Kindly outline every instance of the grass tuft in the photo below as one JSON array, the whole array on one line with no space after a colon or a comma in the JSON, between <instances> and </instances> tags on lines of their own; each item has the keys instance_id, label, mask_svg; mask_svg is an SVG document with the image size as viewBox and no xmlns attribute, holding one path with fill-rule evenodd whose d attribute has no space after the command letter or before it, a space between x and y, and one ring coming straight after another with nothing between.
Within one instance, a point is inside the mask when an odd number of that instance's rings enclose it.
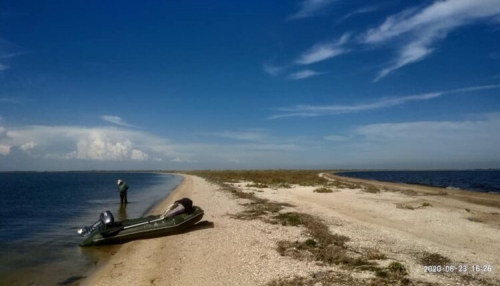
<instances>
[{"instance_id":1,"label":"grass tuft","mask_svg":"<svg viewBox=\"0 0 500 286\"><path fill-rule=\"evenodd\" d=\"M320 193L332 193L333 191L332 189L324 187L320 187L322 188L318 188L313 191L313 192Z\"/></svg>"},{"instance_id":2,"label":"grass tuft","mask_svg":"<svg viewBox=\"0 0 500 286\"><path fill-rule=\"evenodd\" d=\"M398 204L397 203L396 208L401 209L415 210L415 208L409 205L403 204Z\"/></svg>"},{"instance_id":3,"label":"grass tuft","mask_svg":"<svg viewBox=\"0 0 500 286\"><path fill-rule=\"evenodd\" d=\"M432 253L424 252L422 257L420 258L420 262L422 265L445 266L445 265L450 263L451 261L450 259L441 255L437 253Z\"/></svg>"},{"instance_id":4,"label":"grass tuft","mask_svg":"<svg viewBox=\"0 0 500 286\"><path fill-rule=\"evenodd\" d=\"M372 185L366 185L363 189L364 192L371 193L380 193L380 189Z\"/></svg>"}]
</instances>

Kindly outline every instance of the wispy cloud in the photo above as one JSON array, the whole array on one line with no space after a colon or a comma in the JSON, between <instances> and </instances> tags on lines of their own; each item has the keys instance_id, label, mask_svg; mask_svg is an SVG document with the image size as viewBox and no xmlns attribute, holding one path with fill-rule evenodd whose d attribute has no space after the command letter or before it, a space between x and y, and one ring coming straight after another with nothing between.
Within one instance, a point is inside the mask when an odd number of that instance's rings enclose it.
<instances>
[{"instance_id":1,"label":"wispy cloud","mask_svg":"<svg viewBox=\"0 0 500 286\"><path fill-rule=\"evenodd\" d=\"M18 97L0 97L0 102L2 102L14 104L21 104L31 102L32 100L24 98Z\"/></svg>"},{"instance_id":2,"label":"wispy cloud","mask_svg":"<svg viewBox=\"0 0 500 286\"><path fill-rule=\"evenodd\" d=\"M337 1L335 0L303 0L300 5L300 7L299 11L292 15L287 18L288 22L290 20L296 20L311 17L318 14L320 12L325 8L335 2Z\"/></svg>"},{"instance_id":3,"label":"wispy cloud","mask_svg":"<svg viewBox=\"0 0 500 286\"><path fill-rule=\"evenodd\" d=\"M500 113L476 115L467 119L452 121L424 121L393 123L381 123L359 126L347 131L345 135L333 135L347 138L347 141L331 142L335 147L338 161L351 162L362 162L363 166L371 165L375 167L412 168L420 167L429 168L457 168L486 167L489 163L493 167L500 165L500 148L498 144L500 137Z\"/></svg>"},{"instance_id":4,"label":"wispy cloud","mask_svg":"<svg viewBox=\"0 0 500 286\"><path fill-rule=\"evenodd\" d=\"M322 61L339 55L348 52L349 50L343 47L348 41L350 37L350 33L345 33L337 40L332 42L322 43L317 44L312 47L300 55L298 59L294 63L301 65L306 65Z\"/></svg>"},{"instance_id":5,"label":"wispy cloud","mask_svg":"<svg viewBox=\"0 0 500 286\"><path fill-rule=\"evenodd\" d=\"M280 67L268 64L263 64L263 70L268 74L272 76L276 76L280 74L285 68L286 67Z\"/></svg>"},{"instance_id":6,"label":"wispy cloud","mask_svg":"<svg viewBox=\"0 0 500 286\"><path fill-rule=\"evenodd\" d=\"M281 113L270 116L269 119L275 119L287 117L309 117L329 115L349 113L386 108L400 105L414 101L423 101L433 99L448 94L494 89L500 88L500 85L487 85L485 86L478 86L456 89L452 90L432 92L428 93L394 98L382 98L370 103L365 103L350 105L300 105L284 108L277 108Z\"/></svg>"},{"instance_id":7,"label":"wispy cloud","mask_svg":"<svg viewBox=\"0 0 500 286\"><path fill-rule=\"evenodd\" d=\"M379 8L375 6L368 6L370 7L366 7L355 10L349 13L337 20L337 24L342 22L348 19L357 15L369 13L377 11Z\"/></svg>"},{"instance_id":8,"label":"wispy cloud","mask_svg":"<svg viewBox=\"0 0 500 286\"><path fill-rule=\"evenodd\" d=\"M232 139L246 141L260 141L264 139L266 137L264 133L260 130L248 130L244 131L228 131L218 132L204 133L202 134L207 135L219 137Z\"/></svg>"},{"instance_id":9,"label":"wispy cloud","mask_svg":"<svg viewBox=\"0 0 500 286\"><path fill-rule=\"evenodd\" d=\"M0 59L7 59L17 57L28 53L26 52L17 52L15 53L11 53L0 55Z\"/></svg>"},{"instance_id":10,"label":"wispy cloud","mask_svg":"<svg viewBox=\"0 0 500 286\"><path fill-rule=\"evenodd\" d=\"M423 8L413 8L389 17L378 27L369 30L362 36L362 42L369 44L377 44L389 41L404 36L405 38L397 56L389 66L379 72L374 81L378 81L397 69L407 65L421 60L429 56L434 50L433 46L435 42L444 38L452 31L462 26L484 20L500 16L500 7L497 0L471 1L467 0L450 0L448 1L437 1Z\"/></svg>"},{"instance_id":11,"label":"wispy cloud","mask_svg":"<svg viewBox=\"0 0 500 286\"><path fill-rule=\"evenodd\" d=\"M287 78L293 80L297 80L304 79L322 74L323 73L312 70L302 70L297 72L296 72L289 75Z\"/></svg>"},{"instance_id":12,"label":"wispy cloud","mask_svg":"<svg viewBox=\"0 0 500 286\"><path fill-rule=\"evenodd\" d=\"M337 142L344 142L349 140L350 138L349 136L337 135L327 135L329 136L324 136L323 139L328 141Z\"/></svg>"},{"instance_id":13,"label":"wispy cloud","mask_svg":"<svg viewBox=\"0 0 500 286\"><path fill-rule=\"evenodd\" d=\"M136 126L129 124L124 120L121 117L109 115L104 115L100 116L100 120L101 119L108 122L118 125L126 127L132 127L136 128Z\"/></svg>"},{"instance_id":14,"label":"wispy cloud","mask_svg":"<svg viewBox=\"0 0 500 286\"><path fill-rule=\"evenodd\" d=\"M8 66L0 63L0 71L3 71L9 68Z\"/></svg>"}]
</instances>

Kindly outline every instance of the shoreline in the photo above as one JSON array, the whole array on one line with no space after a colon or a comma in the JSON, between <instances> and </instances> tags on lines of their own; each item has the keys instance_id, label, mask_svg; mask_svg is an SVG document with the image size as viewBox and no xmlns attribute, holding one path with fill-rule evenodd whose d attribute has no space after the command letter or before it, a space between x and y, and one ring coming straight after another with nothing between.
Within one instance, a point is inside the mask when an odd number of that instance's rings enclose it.
<instances>
[{"instance_id":1,"label":"shoreline","mask_svg":"<svg viewBox=\"0 0 500 286\"><path fill-rule=\"evenodd\" d=\"M313 193L315 187L294 185L289 188L251 187L248 181L228 184L243 193L274 202L292 204L285 211L298 211L316 216L326 223L330 231L351 238L348 247L362 253L367 249L377 249L387 256L388 260L375 261L382 267L392 260L405 264L411 281L425 281L439 285L491 285L481 279L500 281L500 260L493 254L500 253L500 246L497 242L500 232L498 195L466 191L448 190L441 188L349 178L322 174L329 180L339 180L379 188L380 193L369 193L360 188L337 188L330 194ZM276 250L277 242L284 239L295 241L303 240L307 237L300 228L269 224L259 220L240 220L234 218L234 214L241 213L249 199L234 197L226 191L221 191L221 186L192 175L176 174L183 177L183 182L153 210L160 211L170 203L182 197L189 197L206 212L204 219L213 220L214 228L197 228L182 234L147 240L138 240L122 245L115 255L89 275L80 285L113 285L123 283L138 285L199 285L200 278L207 285L264 285L275 279L289 279L296 275L310 279L322 271L332 271L347 275L352 279L373 279L373 273L361 272L347 272L337 265L320 265L312 261L301 261L280 255ZM489 265L494 269L490 272L439 274L424 273L418 258L426 252L439 254L450 259L454 264Z\"/></svg>"},{"instance_id":2,"label":"shoreline","mask_svg":"<svg viewBox=\"0 0 500 286\"><path fill-rule=\"evenodd\" d=\"M106 268L115 254L119 253L121 249L126 245L124 244L117 245L99 246L99 254L97 254L98 259L96 263L94 268L85 273L82 280L78 281L73 285L88 285L90 286L95 284L96 277L103 275L107 271ZM174 173L157 172L155 171L150 173L167 174L174 175L178 176L182 178L181 182L167 195L161 200L151 205L142 215L145 216L161 214L167 206L174 202L174 201L178 199L171 199L174 197L179 197L178 193L182 192L186 187L185 185L186 181L185 175ZM106 250L102 250L102 248L106 248Z\"/></svg>"},{"instance_id":3,"label":"shoreline","mask_svg":"<svg viewBox=\"0 0 500 286\"><path fill-rule=\"evenodd\" d=\"M341 175L344 173L353 173L374 172L372 173L381 172L490 172L488 171L495 172L500 171L500 170L496 169L478 169L474 170L361 170L345 171L347 170L341 171L333 171L329 173L345 178L364 179L364 180L380 182L392 183L412 185L417 186L423 186L427 187L440 188L448 190L458 190L477 193L495 194L500 195L500 192L488 191L482 191L479 189L463 188L452 186L442 187L444 186L438 186L422 183L412 183L392 181L387 181L375 179L365 178L360 178Z\"/></svg>"}]
</instances>

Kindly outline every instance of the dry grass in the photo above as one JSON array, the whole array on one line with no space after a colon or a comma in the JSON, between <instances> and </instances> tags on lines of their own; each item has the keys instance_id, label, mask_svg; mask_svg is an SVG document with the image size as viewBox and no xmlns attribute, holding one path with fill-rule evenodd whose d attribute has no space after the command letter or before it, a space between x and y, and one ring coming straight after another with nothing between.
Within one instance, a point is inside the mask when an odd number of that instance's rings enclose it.
<instances>
[{"instance_id":1,"label":"dry grass","mask_svg":"<svg viewBox=\"0 0 500 286\"><path fill-rule=\"evenodd\" d=\"M254 183L250 184L247 184L246 187L261 188L268 188L269 186L265 184L259 183Z\"/></svg>"},{"instance_id":2,"label":"dry grass","mask_svg":"<svg viewBox=\"0 0 500 286\"><path fill-rule=\"evenodd\" d=\"M421 257L419 262L423 265L430 266L443 266L443 267L451 262L452 261L448 258L443 256L437 253L432 253L424 252Z\"/></svg>"},{"instance_id":3,"label":"dry grass","mask_svg":"<svg viewBox=\"0 0 500 286\"><path fill-rule=\"evenodd\" d=\"M422 205L422 207L431 207L432 205L428 202L423 202Z\"/></svg>"},{"instance_id":4,"label":"dry grass","mask_svg":"<svg viewBox=\"0 0 500 286\"><path fill-rule=\"evenodd\" d=\"M380 193L380 189L372 185L368 185L368 184L364 186L363 191L369 193Z\"/></svg>"},{"instance_id":5,"label":"dry grass","mask_svg":"<svg viewBox=\"0 0 500 286\"><path fill-rule=\"evenodd\" d=\"M332 189L324 187L320 187L322 188L318 188L313 191L313 192L320 193L332 193L333 191Z\"/></svg>"},{"instance_id":6,"label":"dry grass","mask_svg":"<svg viewBox=\"0 0 500 286\"><path fill-rule=\"evenodd\" d=\"M286 186L293 184L313 186L323 186L323 190L333 186L337 187L362 189L362 185L338 181L332 182L318 176L318 171L196 171L189 174L201 176L211 182L219 184L222 190L232 193L235 197L251 200L243 205L245 210L231 217L246 220L259 219L265 222L287 226L304 226L310 238L304 241L278 241L276 250L282 255L304 260L316 261L330 265L339 265L348 270L357 271L373 271L375 278L357 279L348 274L325 272L316 273L309 277L296 277L271 281L266 285L318 285L317 282L326 285L423 285L406 278L406 268L402 264L395 262L391 263L387 268L378 267L376 262L370 260L386 259L385 255L377 251L373 250L363 253L350 250L345 243L349 241L348 237L336 234L332 234L322 220L312 215L294 212L279 213L285 207L294 207L289 204L274 202L256 197L254 193L247 193L227 183L246 181L253 181L251 187ZM380 192L380 190L372 186L364 186L371 192Z\"/></svg>"},{"instance_id":7,"label":"dry grass","mask_svg":"<svg viewBox=\"0 0 500 286\"><path fill-rule=\"evenodd\" d=\"M364 255L369 260L382 260L387 259L387 256L379 251L375 249L369 248L371 249L367 249Z\"/></svg>"},{"instance_id":8,"label":"dry grass","mask_svg":"<svg viewBox=\"0 0 500 286\"><path fill-rule=\"evenodd\" d=\"M396 208L401 209L415 210L415 207L405 204L398 204L397 203Z\"/></svg>"},{"instance_id":9,"label":"dry grass","mask_svg":"<svg viewBox=\"0 0 500 286\"><path fill-rule=\"evenodd\" d=\"M416 191L411 189L403 189L405 190L401 190L400 192L406 195L411 196L416 196L420 194Z\"/></svg>"},{"instance_id":10,"label":"dry grass","mask_svg":"<svg viewBox=\"0 0 500 286\"><path fill-rule=\"evenodd\" d=\"M186 173L203 177L210 181L217 183L224 182L232 183L242 181L250 181L256 184L263 184L275 187L289 187L294 184L305 186L311 186L326 185L329 181L327 179L319 177L318 174L322 172L330 172L332 171L320 170L236 170L214 171L207 170L205 171L196 171L184 172Z\"/></svg>"}]
</instances>

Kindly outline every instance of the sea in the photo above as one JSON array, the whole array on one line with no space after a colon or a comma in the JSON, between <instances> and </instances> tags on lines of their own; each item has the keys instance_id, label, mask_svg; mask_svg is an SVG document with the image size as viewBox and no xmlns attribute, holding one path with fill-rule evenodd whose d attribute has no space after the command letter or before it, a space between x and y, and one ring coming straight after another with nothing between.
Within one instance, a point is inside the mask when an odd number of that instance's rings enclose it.
<instances>
[{"instance_id":1,"label":"sea","mask_svg":"<svg viewBox=\"0 0 500 286\"><path fill-rule=\"evenodd\" d=\"M337 175L363 179L400 183L414 184L451 189L459 189L478 192L489 193L495 193L500 194L500 170L450 170L446 171L441 171L353 171L336 173Z\"/></svg>"},{"instance_id":2,"label":"sea","mask_svg":"<svg viewBox=\"0 0 500 286\"><path fill-rule=\"evenodd\" d=\"M72 285L82 280L98 263L115 252L119 246L81 248L77 245L83 239L76 233L79 228L90 225L99 219L99 214L107 210L111 211L116 220L141 217L169 194L182 181L182 177L164 173L100 172L10 172L0 174L0 285ZM118 179L122 179L129 185L127 205L121 205L116 183Z\"/></svg>"}]
</instances>

